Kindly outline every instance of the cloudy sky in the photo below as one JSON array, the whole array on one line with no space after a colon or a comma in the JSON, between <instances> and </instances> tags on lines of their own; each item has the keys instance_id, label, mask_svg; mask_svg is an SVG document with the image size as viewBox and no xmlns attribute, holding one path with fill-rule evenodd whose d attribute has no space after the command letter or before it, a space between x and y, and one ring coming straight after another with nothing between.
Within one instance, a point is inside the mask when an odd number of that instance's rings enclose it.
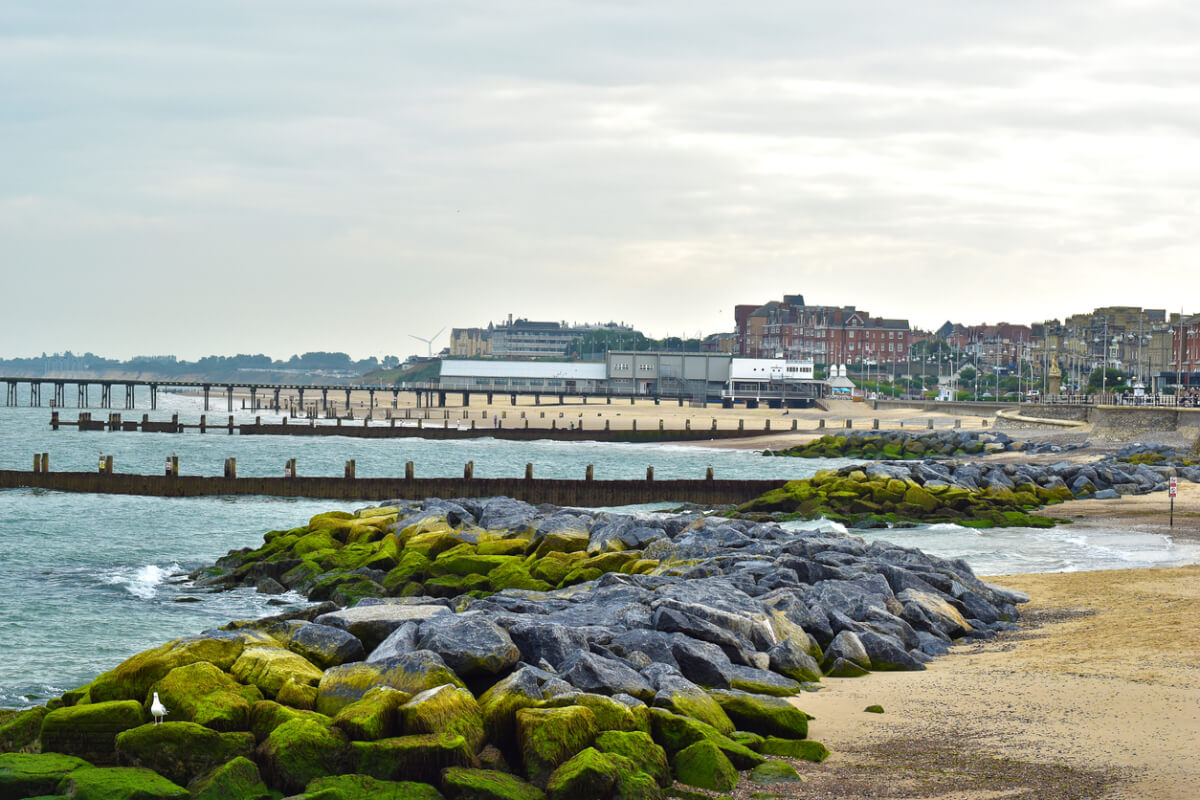
<instances>
[{"instance_id":1,"label":"cloudy sky","mask_svg":"<svg viewBox=\"0 0 1200 800\"><path fill-rule=\"evenodd\" d=\"M343 350L357 357L424 351L411 337L505 318L628 322L653 336L732 330L734 306L801 292L811 303L851 305L932 328L945 320L1030 322L1112 304L1200 309L1200 4L1133 0L788 2L478 0L474 2L260 0L65 2L7 0L0 16L0 356L69 350L120 357Z\"/></svg>"}]
</instances>

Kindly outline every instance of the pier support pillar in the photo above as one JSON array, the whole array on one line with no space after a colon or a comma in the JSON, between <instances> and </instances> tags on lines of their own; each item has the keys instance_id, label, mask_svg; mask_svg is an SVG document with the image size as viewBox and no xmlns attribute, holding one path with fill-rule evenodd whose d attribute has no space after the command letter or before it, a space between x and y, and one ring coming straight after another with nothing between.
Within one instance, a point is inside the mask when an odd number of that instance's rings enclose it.
<instances>
[{"instance_id":1,"label":"pier support pillar","mask_svg":"<svg viewBox=\"0 0 1200 800\"><path fill-rule=\"evenodd\" d=\"M347 410L349 410L351 405L351 390L346 388L345 393L345 405Z\"/></svg>"},{"instance_id":2,"label":"pier support pillar","mask_svg":"<svg viewBox=\"0 0 1200 800\"><path fill-rule=\"evenodd\" d=\"M132 384L125 384L125 408L131 410L135 408L135 386Z\"/></svg>"},{"instance_id":3,"label":"pier support pillar","mask_svg":"<svg viewBox=\"0 0 1200 800\"><path fill-rule=\"evenodd\" d=\"M470 393L465 390L462 394L462 407L466 408L470 406Z\"/></svg>"},{"instance_id":4,"label":"pier support pillar","mask_svg":"<svg viewBox=\"0 0 1200 800\"><path fill-rule=\"evenodd\" d=\"M226 387L227 412L233 412L234 408L233 401L234 388L231 384Z\"/></svg>"},{"instance_id":5,"label":"pier support pillar","mask_svg":"<svg viewBox=\"0 0 1200 800\"><path fill-rule=\"evenodd\" d=\"M88 408L88 384L84 382L77 385L77 408Z\"/></svg>"},{"instance_id":6,"label":"pier support pillar","mask_svg":"<svg viewBox=\"0 0 1200 800\"><path fill-rule=\"evenodd\" d=\"M206 412L210 410L210 386L206 384L202 386L203 398L203 408Z\"/></svg>"}]
</instances>

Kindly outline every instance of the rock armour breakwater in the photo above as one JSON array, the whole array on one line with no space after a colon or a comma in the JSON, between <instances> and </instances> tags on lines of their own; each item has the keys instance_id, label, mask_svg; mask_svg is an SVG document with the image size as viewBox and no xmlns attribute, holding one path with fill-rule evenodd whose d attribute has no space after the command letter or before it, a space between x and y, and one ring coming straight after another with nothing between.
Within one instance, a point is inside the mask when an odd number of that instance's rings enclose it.
<instances>
[{"instance_id":1,"label":"rock armour breakwater","mask_svg":"<svg viewBox=\"0 0 1200 800\"><path fill-rule=\"evenodd\" d=\"M874 669L919 669L958 637L989 637L1011 625L1023 596L980 581L964 563L835 533L787 531L777 526L694 514L638 517L530 505L507 498L391 502L353 514L321 514L301 528L268 534L262 549L232 553L202 577L212 584L261 582L298 559L328 573L344 570L403 596L365 597L346 609L333 602L284 617L237 623L144 652L42 708L30 709L0 726L2 749L43 751L0 755L0 783L29 795L109 782L177 797L256 797L279 791L304 797L367 797L390 791L406 797L569 798L587 784L598 798L657 798L675 781L725 792L772 754L820 760L828 751L807 739L807 715L782 699L827 676L858 675ZM148 725L148 703L156 691L171 712L164 725ZM545 585L496 589L526 574ZM501 787L489 794L470 794L471 785ZM420 567L402 578L394 570Z\"/></svg>"},{"instance_id":2,"label":"rock armour breakwater","mask_svg":"<svg viewBox=\"0 0 1200 800\"><path fill-rule=\"evenodd\" d=\"M852 458L894 460L945 458L961 455L975 455L1005 452L1024 452L1029 454L1062 453L1085 448L1088 444L1073 444L1065 445L1049 442L1026 442L1013 439L1003 432L987 433L957 431L917 434L901 431L885 432L860 432L842 435L827 435L808 443L781 450L764 450L764 455L809 458Z\"/></svg>"},{"instance_id":3,"label":"rock armour breakwater","mask_svg":"<svg viewBox=\"0 0 1200 800\"><path fill-rule=\"evenodd\" d=\"M1178 451L1153 445L1134 444L1101 461L1086 463L1061 462L1050 465L1001 463L951 463L929 460L914 462L886 462L819 472L809 480L791 481L738 508L739 513L786 519L824 517L858 527L879 527L908 522L949 522L971 527L1050 527L1054 519L1029 512L1077 498L1111 499L1124 494L1141 494L1165 490L1172 476L1200 483L1200 468L1180 459Z\"/></svg>"}]
</instances>

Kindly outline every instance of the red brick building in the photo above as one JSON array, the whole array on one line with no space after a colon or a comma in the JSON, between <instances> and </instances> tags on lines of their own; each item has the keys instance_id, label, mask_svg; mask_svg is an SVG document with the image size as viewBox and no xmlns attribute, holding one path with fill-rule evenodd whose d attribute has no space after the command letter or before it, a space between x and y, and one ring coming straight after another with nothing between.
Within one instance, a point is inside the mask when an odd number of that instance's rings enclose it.
<instances>
[{"instance_id":1,"label":"red brick building","mask_svg":"<svg viewBox=\"0 0 1200 800\"><path fill-rule=\"evenodd\" d=\"M739 305L735 307L739 355L756 358L810 359L817 363L858 363L862 362L889 363L906 361L911 343L911 331L907 320L874 317L852 306L838 307L806 305L801 295L787 295L780 301L772 301L763 305Z\"/></svg>"}]
</instances>

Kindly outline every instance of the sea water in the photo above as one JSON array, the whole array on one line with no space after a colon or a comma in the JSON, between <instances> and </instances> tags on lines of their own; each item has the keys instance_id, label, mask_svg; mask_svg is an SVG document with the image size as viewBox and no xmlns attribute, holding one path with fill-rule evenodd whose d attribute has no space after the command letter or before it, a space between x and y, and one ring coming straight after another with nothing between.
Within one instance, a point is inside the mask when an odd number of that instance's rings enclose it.
<instances>
[{"instance_id":1,"label":"sea water","mask_svg":"<svg viewBox=\"0 0 1200 800\"><path fill-rule=\"evenodd\" d=\"M185 573L208 564L231 549L259 546L266 531L302 526L316 512L361 507L367 503L256 497L216 498L167 498L9 490L0 492L0 642L6 646L0 662L0 706L16 707L34 704L86 682L136 652L237 619L252 618L304 605L299 595L265 596L245 588L226 592L204 592L186 582ZM530 461L540 477L578 477L593 463L597 478L640 478L651 465L659 478L700 478L710 463L719 477L794 479L851 462L767 458L749 451L674 445L580 443L552 441L520 442L486 439L452 441L182 434L50 431L47 408L0 407L0 469L29 469L35 452L49 452L52 470L95 470L99 452L113 455L118 472L157 473L170 453L179 455L183 474L220 475L224 458L235 456L242 475L279 475L287 458L297 458L303 475L340 475L344 460L355 458L360 476L401 476L405 460L416 461L419 476L460 476L464 461L474 460L478 476L519 476ZM1008 529L974 530L949 524L905 529L852 531L867 540L884 539L942 556L964 558L981 574L1159 566L1200 561L1198 551L1154 533L1075 525L1046 530ZM163 420L178 410L184 422L198 421L200 399L160 394L160 409L150 417ZM788 525L840 529L835 523L819 521ZM621 509L649 514L669 503Z\"/></svg>"}]
</instances>

